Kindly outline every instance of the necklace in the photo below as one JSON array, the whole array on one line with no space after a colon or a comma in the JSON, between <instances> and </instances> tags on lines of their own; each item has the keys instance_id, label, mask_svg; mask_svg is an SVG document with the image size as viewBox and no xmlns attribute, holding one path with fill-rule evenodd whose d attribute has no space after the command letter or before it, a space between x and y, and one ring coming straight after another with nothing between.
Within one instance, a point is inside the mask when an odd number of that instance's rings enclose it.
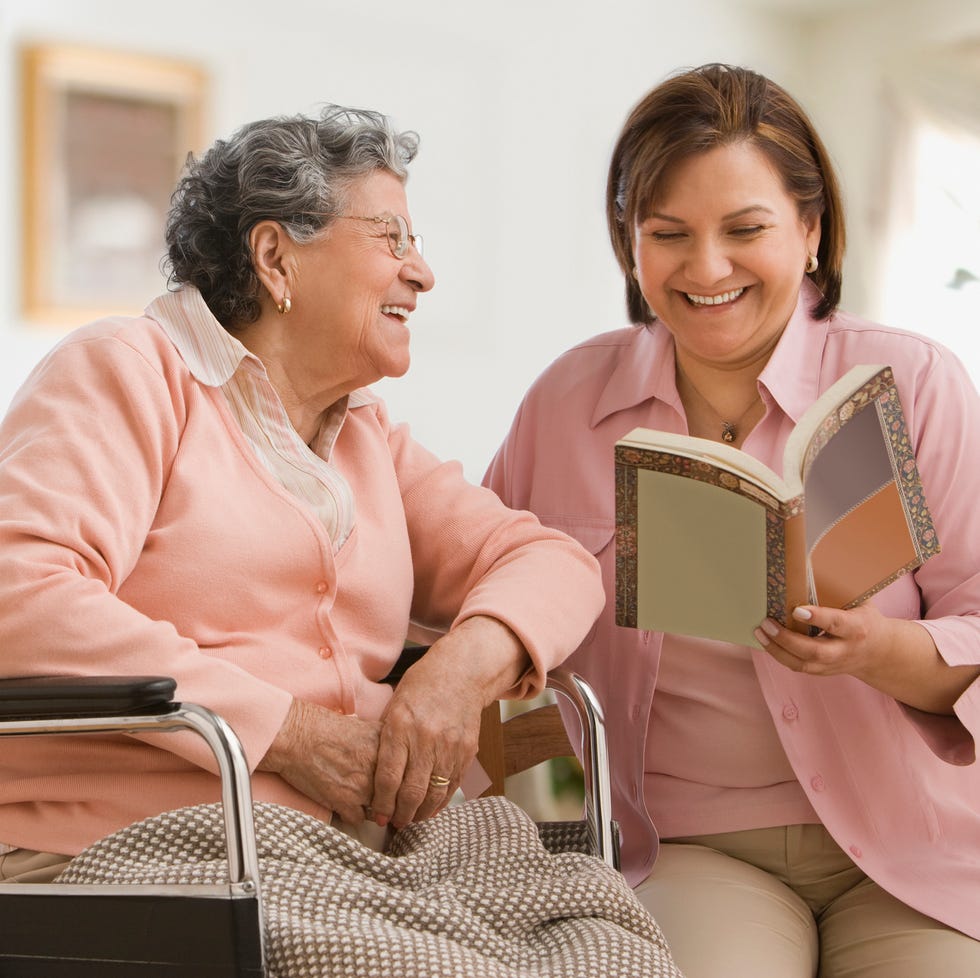
<instances>
[{"instance_id":1,"label":"necklace","mask_svg":"<svg viewBox=\"0 0 980 978\"><path fill-rule=\"evenodd\" d=\"M693 383L687 375L678 371L684 382L697 397L720 421L721 429L720 437L722 441L729 444L734 442L738 435L738 427L745 419L753 408L759 403L760 399L757 391L745 409L733 420L724 420L721 414Z\"/></svg>"}]
</instances>

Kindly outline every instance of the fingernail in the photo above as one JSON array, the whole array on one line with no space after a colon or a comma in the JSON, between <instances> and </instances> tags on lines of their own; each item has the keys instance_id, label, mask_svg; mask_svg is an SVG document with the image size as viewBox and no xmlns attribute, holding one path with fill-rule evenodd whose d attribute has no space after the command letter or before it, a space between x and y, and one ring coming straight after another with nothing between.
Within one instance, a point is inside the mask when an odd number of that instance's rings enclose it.
<instances>
[{"instance_id":1,"label":"fingernail","mask_svg":"<svg viewBox=\"0 0 980 978\"><path fill-rule=\"evenodd\" d=\"M812 612L804 607L796 607L793 612L793 617L798 620L803 621L808 621L812 619Z\"/></svg>"},{"instance_id":2,"label":"fingernail","mask_svg":"<svg viewBox=\"0 0 980 978\"><path fill-rule=\"evenodd\" d=\"M765 647L769 645L769 639L761 629L757 628L754 632L754 635L761 645Z\"/></svg>"},{"instance_id":3,"label":"fingernail","mask_svg":"<svg viewBox=\"0 0 980 978\"><path fill-rule=\"evenodd\" d=\"M775 637L778 633L778 627L775 623L768 619L763 621L761 628L769 635Z\"/></svg>"}]
</instances>

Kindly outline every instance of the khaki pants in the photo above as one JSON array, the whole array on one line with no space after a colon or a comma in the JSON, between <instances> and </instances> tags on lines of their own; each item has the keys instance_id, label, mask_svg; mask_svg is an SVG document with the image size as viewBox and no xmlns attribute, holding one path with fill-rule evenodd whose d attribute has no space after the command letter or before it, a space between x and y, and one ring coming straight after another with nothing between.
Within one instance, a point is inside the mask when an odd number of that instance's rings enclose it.
<instances>
[{"instance_id":1,"label":"khaki pants","mask_svg":"<svg viewBox=\"0 0 980 978\"><path fill-rule=\"evenodd\" d=\"M67 865L70 860L70 856L23 849L14 849L13 851L0 856L0 883L44 883L53 881Z\"/></svg>"},{"instance_id":2,"label":"khaki pants","mask_svg":"<svg viewBox=\"0 0 980 978\"><path fill-rule=\"evenodd\" d=\"M796 825L671 840L663 845L652 874L636 888L636 895L659 923L685 978L977 978L980 974L980 943L902 904L867 877L819 825Z\"/></svg>"}]
</instances>

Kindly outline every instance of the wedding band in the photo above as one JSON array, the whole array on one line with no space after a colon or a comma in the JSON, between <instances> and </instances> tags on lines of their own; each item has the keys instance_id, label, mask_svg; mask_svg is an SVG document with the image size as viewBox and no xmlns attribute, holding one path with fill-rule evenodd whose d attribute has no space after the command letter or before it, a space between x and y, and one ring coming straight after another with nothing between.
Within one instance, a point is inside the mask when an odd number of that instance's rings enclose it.
<instances>
[{"instance_id":1,"label":"wedding band","mask_svg":"<svg viewBox=\"0 0 980 978\"><path fill-rule=\"evenodd\" d=\"M429 782L432 787L445 787L450 784L450 778L449 778L434 774L430 777Z\"/></svg>"}]
</instances>

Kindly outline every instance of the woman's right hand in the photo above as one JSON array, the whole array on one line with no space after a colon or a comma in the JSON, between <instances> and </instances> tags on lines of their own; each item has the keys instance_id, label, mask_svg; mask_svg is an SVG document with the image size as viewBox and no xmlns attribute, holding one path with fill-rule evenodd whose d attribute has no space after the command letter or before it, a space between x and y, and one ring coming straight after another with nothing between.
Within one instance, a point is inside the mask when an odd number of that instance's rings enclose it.
<instances>
[{"instance_id":1,"label":"woman's right hand","mask_svg":"<svg viewBox=\"0 0 980 978\"><path fill-rule=\"evenodd\" d=\"M374 779L380 739L381 723L341 714L305 701L294 699L282 727L259 765L258 770L276 773L304 795L335 812L345 822L356 825L363 822L374 791Z\"/></svg>"}]
</instances>

